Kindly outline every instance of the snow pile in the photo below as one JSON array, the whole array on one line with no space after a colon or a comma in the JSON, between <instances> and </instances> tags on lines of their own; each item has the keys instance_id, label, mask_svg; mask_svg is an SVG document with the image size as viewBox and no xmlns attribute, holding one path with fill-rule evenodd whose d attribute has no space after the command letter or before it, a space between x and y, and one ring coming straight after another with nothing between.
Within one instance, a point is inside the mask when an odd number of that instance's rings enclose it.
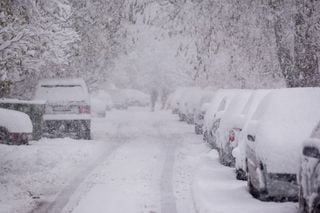
<instances>
[{"instance_id":1,"label":"snow pile","mask_svg":"<svg viewBox=\"0 0 320 213\"><path fill-rule=\"evenodd\" d=\"M24 113L12 110L4 109L0 108L0 125L1 127L5 127L9 132L16 133L32 133L33 129L33 126L31 121L28 115Z\"/></svg>"},{"instance_id":2,"label":"snow pile","mask_svg":"<svg viewBox=\"0 0 320 213\"><path fill-rule=\"evenodd\" d=\"M222 166L219 161L217 152L214 150L202 156L197 167L193 181L194 202L196 206L196 212L201 213L221 212L226 213L258 213L256 212L265 213L290 213L297 212L297 204L293 203L285 203L263 202L253 198L248 192L246 186L246 182L235 180L234 176L234 172L231 168Z\"/></svg>"},{"instance_id":3,"label":"snow pile","mask_svg":"<svg viewBox=\"0 0 320 213\"><path fill-rule=\"evenodd\" d=\"M277 173L297 173L299 166L299 160L302 142L309 137L313 129L318 123L320 115L320 88L296 88L292 89L282 89L274 90L267 95L260 104L253 116L253 125L250 124L248 128L248 134L255 135L256 139L256 152L257 154L267 166L267 171Z\"/></svg>"},{"instance_id":4,"label":"snow pile","mask_svg":"<svg viewBox=\"0 0 320 213\"><path fill-rule=\"evenodd\" d=\"M0 213L21 212L28 212L38 201L54 199L55 195L73 180L82 169L86 168L88 163L101 156L106 149L106 144L96 141L77 141L70 139L43 139L38 142L30 142L30 146L14 146L0 145Z\"/></svg>"}]
</instances>

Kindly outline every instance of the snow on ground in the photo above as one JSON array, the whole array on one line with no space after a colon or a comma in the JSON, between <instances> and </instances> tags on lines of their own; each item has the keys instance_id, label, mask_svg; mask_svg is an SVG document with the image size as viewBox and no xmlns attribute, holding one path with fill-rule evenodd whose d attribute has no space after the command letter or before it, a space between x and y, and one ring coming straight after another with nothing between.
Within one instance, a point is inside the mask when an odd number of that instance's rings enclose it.
<instances>
[{"instance_id":1,"label":"snow on ground","mask_svg":"<svg viewBox=\"0 0 320 213\"><path fill-rule=\"evenodd\" d=\"M193 190L196 206L198 210L197 213L232 213L236 212L241 213L254 213L258 212L263 213L293 213L298 212L298 204L289 202L285 203L263 202L253 198L247 190L246 183L245 181L240 181L235 179L234 169L222 166L219 162L218 153L214 150L202 156L199 162L199 167L195 172Z\"/></svg>"},{"instance_id":2,"label":"snow on ground","mask_svg":"<svg viewBox=\"0 0 320 213\"><path fill-rule=\"evenodd\" d=\"M77 141L70 139L43 139L38 142L31 142L29 146L14 146L0 145L0 213L11 212L28 212L39 200L50 200L58 193L60 189L69 184L74 175L78 173L98 156L102 154L105 145L101 142L96 141L94 146L91 141Z\"/></svg>"},{"instance_id":3,"label":"snow on ground","mask_svg":"<svg viewBox=\"0 0 320 213\"><path fill-rule=\"evenodd\" d=\"M76 213L89 212L97 213L102 212L118 213L123 212L138 213L172 213L259 212L288 213L296 212L296 203L263 203L252 198L246 190L246 183L235 180L233 169L224 167L218 163L218 156L203 143L201 137L194 134L192 126L179 122L177 117L168 112L160 111L153 113L144 108L133 108L128 111L119 111L115 110L108 112L106 118L99 118L93 119L92 126L94 141L76 141L69 139L43 139L38 142L32 142L30 146L12 146L0 145L0 212L72 212Z\"/></svg>"}]
</instances>

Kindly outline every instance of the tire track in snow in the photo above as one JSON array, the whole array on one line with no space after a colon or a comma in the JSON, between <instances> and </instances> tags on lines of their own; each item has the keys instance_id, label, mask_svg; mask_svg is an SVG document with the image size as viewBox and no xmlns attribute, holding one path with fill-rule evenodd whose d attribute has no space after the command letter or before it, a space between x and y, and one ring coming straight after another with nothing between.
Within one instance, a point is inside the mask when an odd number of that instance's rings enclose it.
<instances>
[{"instance_id":1,"label":"tire track in snow","mask_svg":"<svg viewBox=\"0 0 320 213\"><path fill-rule=\"evenodd\" d=\"M87 166L82 170L76 176L70 183L70 184L63 188L52 200L48 199L44 199L42 200L36 201L36 207L28 213L55 213L62 212L64 208L69 202L69 201L72 196L89 175L104 162L116 151L129 140L125 137L119 137L121 130L122 132L123 124L119 124L117 127L117 132L116 136L111 138L112 144L106 151L105 153L100 156L93 162Z\"/></svg>"},{"instance_id":2,"label":"tire track in snow","mask_svg":"<svg viewBox=\"0 0 320 213\"><path fill-rule=\"evenodd\" d=\"M161 212L164 213L177 213L176 203L174 194L173 189L173 171L174 167L175 155L176 144L174 143L167 143L164 150L166 154L166 157L162 173L160 186L161 188Z\"/></svg>"},{"instance_id":3,"label":"tire track in snow","mask_svg":"<svg viewBox=\"0 0 320 213\"><path fill-rule=\"evenodd\" d=\"M157 129L159 133L159 138L160 138L165 141L162 141L163 145L163 151L165 154L165 159L162 171L160 186L161 198L161 212L164 213L177 213L176 199L174 194L173 187L173 177L175 157L175 152L177 145L177 140L176 142L177 137L174 135L168 135L162 128L166 126L166 124L162 122L159 122L154 125Z\"/></svg>"}]
</instances>

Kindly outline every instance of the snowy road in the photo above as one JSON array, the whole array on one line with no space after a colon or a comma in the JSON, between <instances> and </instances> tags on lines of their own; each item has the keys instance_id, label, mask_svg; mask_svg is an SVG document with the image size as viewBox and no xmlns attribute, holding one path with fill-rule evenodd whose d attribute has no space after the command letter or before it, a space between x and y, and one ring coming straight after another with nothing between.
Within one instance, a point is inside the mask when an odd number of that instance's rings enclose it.
<instances>
[{"instance_id":1,"label":"snowy road","mask_svg":"<svg viewBox=\"0 0 320 213\"><path fill-rule=\"evenodd\" d=\"M178 209L184 208L183 212L195 212L192 203L190 181L183 181L183 178L178 178L176 182L180 181L181 192L174 189L174 176L175 156L180 147L184 137L188 135L192 136L192 129L178 123L174 117L165 112L155 114L144 110L133 110L129 112L118 112L101 122L98 126L121 126L117 137L107 137L105 140L109 141L118 140L117 138L125 138L125 143L120 142L120 147L112 153L110 157L103 162L97 168L85 181L80 188L76 195L65 209L66 213L71 211L76 213L89 212L144 212L148 213L155 212L177 213ZM182 171L179 176L186 175ZM111 121L115 123L112 125L108 124ZM105 128L106 134L109 128ZM176 205L180 202L180 206Z\"/></svg>"},{"instance_id":2,"label":"snowy road","mask_svg":"<svg viewBox=\"0 0 320 213\"><path fill-rule=\"evenodd\" d=\"M245 182L235 180L233 169L222 166L218 162L218 155L204 144L201 137L194 134L192 126L178 121L177 117L167 112L158 112L152 113L145 109L134 108L127 111L112 111L103 119L94 119L93 126L94 141L70 141L70 139L49 140L39 141L28 147L0 147L0 153L6 154L0 165L6 171L0 179L0 187L6 190L2 195L0 191L0 212L32 212L36 213L49 212L62 212L85 213L89 212L118 213L128 212L133 213L217 213L250 212L296 213L297 209L297 203L265 203L252 198L247 191ZM23 158L30 158L30 162L15 169L16 155L9 154L15 152L24 153ZM30 198L27 194L31 192L33 194L38 194L39 198ZM20 180L22 174L26 177L25 181ZM6 185L1 185L1 179L6 181ZM32 207L32 211L26 211L28 206ZM38 172L32 174L30 169ZM15 191L12 190L15 185Z\"/></svg>"}]
</instances>

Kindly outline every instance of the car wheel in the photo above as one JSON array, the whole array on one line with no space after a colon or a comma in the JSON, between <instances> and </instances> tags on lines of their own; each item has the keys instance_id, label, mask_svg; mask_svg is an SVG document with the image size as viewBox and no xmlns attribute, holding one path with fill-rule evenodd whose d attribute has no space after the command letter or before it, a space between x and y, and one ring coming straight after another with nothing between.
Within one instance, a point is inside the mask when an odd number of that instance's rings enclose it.
<instances>
[{"instance_id":1,"label":"car wheel","mask_svg":"<svg viewBox=\"0 0 320 213\"><path fill-rule=\"evenodd\" d=\"M253 186L251 178L249 173L248 172L247 177L248 181L247 182L249 192L253 197L262 201L269 201L270 199L267 192L265 191L260 191Z\"/></svg>"},{"instance_id":2,"label":"car wheel","mask_svg":"<svg viewBox=\"0 0 320 213\"><path fill-rule=\"evenodd\" d=\"M236 178L237 180L241 180L246 181L247 180L247 176L246 172L242 169L236 169Z\"/></svg>"}]
</instances>

